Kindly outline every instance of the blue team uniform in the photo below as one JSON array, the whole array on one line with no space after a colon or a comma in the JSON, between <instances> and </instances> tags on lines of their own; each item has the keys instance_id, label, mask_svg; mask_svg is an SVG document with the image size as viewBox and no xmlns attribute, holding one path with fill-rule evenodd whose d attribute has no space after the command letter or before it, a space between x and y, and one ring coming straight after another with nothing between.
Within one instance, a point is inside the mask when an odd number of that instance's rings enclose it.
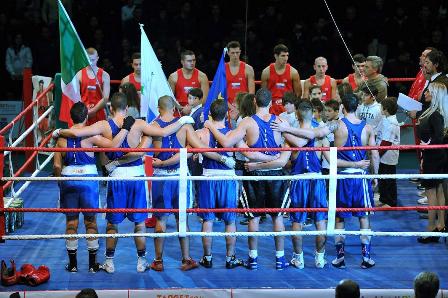
<instances>
[{"instance_id":1,"label":"blue team uniform","mask_svg":"<svg viewBox=\"0 0 448 298\"><path fill-rule=\"evenodd\" d=\"M198 201L199 208L237 208L237 188L238 182L234 180L223 180L219 181L209 180L207 181L200 181L199 202ZM214 172L209 176L218 175L235 175L234 170L221 163L204 156L202 165L204 170L204 175L207 175L207 172ZM214 220L216 216L223 219L226 224L235 221L236 215L234 212L231 213L228 212L224 213L201 213L197 214L204 220ZM216 148L221 147L210 132L209 147L212 148ZM227 127L219 129L222 134L226 134L231 130ZM224 152L219 152L220 155L229 156Z\"/></svg>"},{"instance_id":2,"label":"blue team uniform","mask_svg":"<svg viewBox=\"0 0 448 298\"><path fill-rule=\"evenodd\" d=\"M328 208L326 184L324 179L308 179L306 180L292 180L290 190L291 208ZM292 169L291 174L298 175L309 173L321 173L321 164L316 152L317 151L299 151L296 159L292 161ZM299 223L304 223L307 218L307 212L295 212L290 214L291 221ZM327 212L311 212L311 216L316 222L327 219ZM315 140L313 139L304 146L310 148L315 148ZM312 123L312 127L318 127L318 123Z\"/></svg>"},{"instance_id":3,"label":"blue team uniform","mask_svg":"<svg viewBox=\"0 0 448 298\"><path fill-rule=\"evenodd\" d=\"M61 181L60 186L60 208L99 208L99 181L73 181ZM95 158L90 156L85 152L66 152L64 159L64 167L62 170L62 176L67 177L98 177ZM81 148L81 138L67 138L67 148ZM74 216L78 213L66 213L67 216ZM92 216L96 213L84 213L85 216Z\"/></svg>"},{"instance_id":4,"label":"blue team uniform","mask_svg":"<svg viewBox=\"0 0 448 298\"><path fill-rule=\"evenodd\" d=\"M166 181L152 181L152 198L153 208L175 209L179 209L179 181L168 180ZM174 176L179 175L179 163L177 163L166 167L154 168L154 176ZM162 148L183 148L176 136L176 132L166 137L162 137ZM160 152L157 156L158 159L163 160L167 160L177 153L175 152ZM176 118L169 122L165 122L158 117L155 121L163 128L179 120ZM190 204L191 181L187 181L187 208ZM171 213L155 213L155 216L159 218L163 216L167 216Z\"/></svg>"},{"instance_id":5,"label":"blue team uniform","mask_svg":"<svg viewBox=\"0 0 448 298\"><path fill-rule=\"evenodd\" d=\"M204 124L205 123L201 121L200 117L203 112L203 108L201 105L201 107L194 111L192 115L191 113L191 116L194 120L195 123L193 125L194 130L198 130L203 128ZM205 119L209 118L205 116L204 119Z\"/></svg>"},{"instance_id":6,"label":"blue team uniform","mask_svg":"<svg viewBox=\"0 0 448 298\"><path fill-rule=\"evenodd\" d=\"M250 181L243 181L243 185L246 192L249 208L280 208L282 205L286 191L288 186L288 182L283 180L259 181L252 180ZM254 148L279 148L281 144L277 144L275 140L273 131L269 125L276 119L276 115L271 115L270 120L266 121L253 114L252 119L256 122L259 129L259 138L254 144L249 147ZM249 172L245 171L243 175L252 176L283 176L283 169L273 169L271 170L258 170ZM280 152L276 151L265 151L264 154L275 155ZM258 213L253 216L259 216L262 214ZM272 215L277 215L277 213L273 213Z\"/></svg>"},{"instance_id":7,"label":"blue team uniform","mask_svg":"<svg viewBox=\"0 0 448 298\"><path fill-rule=\"evenodd\" d=\"M366 208L374 206L373 193L371 182L366 179L339 179L337 185L337 207L342 208ZM362 141L361 137L362 131L366 124L365 120L358 124L353 124L345 118L340 119L345 123L348 131L347 143L343 147L349 147L362 146ZM367 152L364 150L354 150L352 151L338 151L337 154L338 159L349 161L359 161L367 159ZM370 212L338 212L337 216L341 218L345 218L353 216L360 217L366 216ZM366 172L361 169L338 169L338 173L343 174L365 174Z\"/></svg>"},{"instance_id":8,"label":"blue team uniform","mask_svg":"<svg viewBox=\"0 0 448 298\"><path fill-rule=\"evenodd\" d=\"M107 189L107 204L108 208L147 208L147 194L146 181L125 181L109 181ZM144 176L144 172L142 159L139 159L132 162L120 165L110 174L110 176L121 177L139 177ZM144 221L147 217L147 213L107 213L106 218L110 223L115 224L121 223L126 217L132 222L139 223ZM125 152L107 152L106 155L110 160L115 160L120 158L126 154ZM111 128L113 137L114 137L119 133L120 129L111 118L108 122ZM121 145L120 148L130 148L126 138Z\"/></svg>"}]
</instances>

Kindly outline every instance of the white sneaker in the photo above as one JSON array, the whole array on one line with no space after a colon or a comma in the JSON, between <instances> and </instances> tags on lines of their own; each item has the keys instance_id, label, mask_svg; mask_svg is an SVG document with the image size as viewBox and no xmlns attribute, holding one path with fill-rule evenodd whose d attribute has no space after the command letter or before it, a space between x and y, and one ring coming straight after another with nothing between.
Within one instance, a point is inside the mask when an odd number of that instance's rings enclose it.
<instances>
[{"instance_id":1,"label":"white sneaker","mask_svg":"<svg viewBox=\"0 0 448 298\"><path fill-rule=\"evenodd\" d=\"M424 205L428 205L428 201L427 197L423 197L423 198L417 200L418 204Z\"/></svg>"},{"instance_id":2,"label":"white sneaker","mask_svg":"<svg viewBox=\"0 0 448 298\"><path fill-rule=\"evenodd\" d=\"M104 270L108 273L114 273L115 270L114 265L113 258L106 258L106 259L103 265L101 266L103 270Z\"/></svg>"},{"instance_id":3,"label":"white sneaker","mask_svg":"<svg viewBox=\"0 0 448 298\"><path fill-rule=\"evenodd\" d=\"M425 191L423 190L421 191L420 191L416 194L419 194L417 195L423 198L426 197Z\"/></svg>"},{"instance_id":4,"label":"white sneaker","mask_svg":"<svg viewBox=\"0 0 448 298\"><path fill-rule=\"evenodd\" d=\"M150 268L150 265L145 257L138 257L137 264L137 272L144 272Z\"/></svg>"},{"instance_id":5,"label":"white sneaker","mask_svg":"<svg viewBox=\"0 0 448 298\"><path fill-rule=\"evenodd\" d=\"M315 254L315 264L316 268L324 268L327 263L326 259L325 258L325 251L324 251L321 253L320 253L316 251Z\"/></svg>"},{"instance_id":6,"label":"white sneaker","mask_svg":"<svg viewBox=\"0 0 448 298\"><path fill-rule=\"evenodd\" d=\"M303 269L304 267L304 263L303 252L299 254L294 253L293 256L293 257L290 262L291 265L299 269Z\"/></svg>"}]
</instances>

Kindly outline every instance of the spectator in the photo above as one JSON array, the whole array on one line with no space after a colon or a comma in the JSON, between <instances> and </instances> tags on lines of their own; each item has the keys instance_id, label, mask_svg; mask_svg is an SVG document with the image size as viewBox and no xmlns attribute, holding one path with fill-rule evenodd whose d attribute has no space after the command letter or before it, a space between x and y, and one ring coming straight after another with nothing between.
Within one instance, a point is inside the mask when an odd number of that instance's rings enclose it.
<instances>
[{"instance_id":1,"label":"spectator","mask_svg":"<svg viewBox=\"0 0 448 298\"><path fill-rule=\"evenodd\" d=\"M11 86L14 96L19 97L21 96L21 92L23 77L23 70L26 68L31 68L33 61L31 52L30 48L24 45L22 35L23 34L17 33L14 38L14 42L6 51L6 57L5 61L7 70L10 76L12 84L7 84Z\"/></svg>"},{"instance_id":2,"label":"spectator","mask_svg":"<svg viewBox=\"0 0 448 298\"><path fill-rule=\"evenodd\" d=\"M414 290L415 298L435 298L438 293L440 284L439 279L436 273L430 272L421 272L415 277L414 282Z\"/></svg>"},{"instance_id":3,"label":"spectator","mask_svg":"<svg viewBox=\"0 0 448 298\"><path fill-rule=\"evenodd\" d=\"M354 281L349 279L345 279L340 281L335 290L335 298L359 298L360 296L360 290L359 285Z\"/></svg>"},{"instance_id":4,"label":"spectator","mask_svg":"<svg viewBox=\"0 0 448 298\"><path fill-rule=\"evenodd\" d=\"M368 56L366 59L365 69L364 71L367 78L367 83L370 86L375 86L378 91L378 95L375 99L379 102L387 97L387 91L388 85L387 78L381 74L383 65L383 61L380 57L376 56ZM364 87L364 83L360 88Z\"/></svg>"},{"instance_id":5,"label":"spectator","mask_svg":"<svg viewBox=\"0 0 448 298\"><path fill-rule=\"evenodd\" d=\"M84 288L86 289L82 289L76 296L76 298L98 298L98 296L95 290L90 288Z\"/></svg>"},{"instance_id":6,"label":"spectator","mask_svg":"<svg viewBox=\"0 0 448 298\"><path fill-rule=\"evenodd\" d=\"M380 125L383 117L381 111L381 105L377 102L378 94L378 90L375 86L368 84L363 87L360 91L361 91L362 104L358 106L356 113L357 117L361 119L366 121L367 124L371 125L374 130L375 135L376 135Z\"/></svg>"},{"instance_id":7,"label":"spectator","mask_svg":"<svg viewBox=\"0 0 448 298\"><path fill-rule=\"evenodd\" d=\"M120 85L119 91L125 94L127 98L128 109L127 112L127 116L131 116L136 119L140 118L140 97L134 84L130 82L127 82Z\"/></svg>"}]
</instances>

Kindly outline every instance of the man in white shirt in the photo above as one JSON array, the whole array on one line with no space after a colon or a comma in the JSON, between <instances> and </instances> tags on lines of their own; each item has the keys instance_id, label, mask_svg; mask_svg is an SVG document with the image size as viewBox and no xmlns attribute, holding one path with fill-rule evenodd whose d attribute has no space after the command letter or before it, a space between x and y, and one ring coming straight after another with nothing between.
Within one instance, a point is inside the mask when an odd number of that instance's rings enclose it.
<instances>
[{"instance_id":1,"label":"man in white shirt","mask_svg":"<svg viewBox=\"0 0 448 298\"><path fill-rule=\"evenodd\" d=\"M371 85L366 85L361 89L362 103L358 108L356 112L356 115L359 119L364 120L373 128L375 135L376 135L382 120L381 104L377 102L378 90L375 86Z\"/></svg>"}]
</instances>

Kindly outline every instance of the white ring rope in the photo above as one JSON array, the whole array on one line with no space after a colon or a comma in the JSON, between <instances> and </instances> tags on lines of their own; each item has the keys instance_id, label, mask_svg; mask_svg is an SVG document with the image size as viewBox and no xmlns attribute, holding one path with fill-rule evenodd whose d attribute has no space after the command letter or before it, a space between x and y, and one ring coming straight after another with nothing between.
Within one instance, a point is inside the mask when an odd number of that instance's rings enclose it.
<instances>
[{"instance_id":1,"label":"white ring rope","mask_svg":"<svg viewBox=\"0 0 448 298\"><path fill-rule=\"evenodd\" d=\"M0 179L0 181L170 181L178 181L180 176L149 177L145 176L139 177L83 177L72 176L68 177L4 177ZM273 176L191 176L187 176L187 180L199 181L220 180L218 181L233 180L253 181L292 180L300 180L323 179L331 179L331 175L325 175L317 174L315 175L295 175ZM429 179L448 179L448 174L369 174L365 175L351 174L339 174L334 178L339 179L408 179L412 178Z\"/></svg>"},{"instance_id":2,"label":"white ring rope","mask_svg":"<svg viewBox=\"0 0 448 298\"><path fill-rule=\"evenodd\" d=\"M436 232L400 232L402 231L390 232L362 231L342 231L329 234L328 231L294 231L272 232L236 232L232 233L224 232L190 232L185 232L185 236L204 237L224 237L228 236L235 237L263 237L286 236L312 236L323 235L332 236L339 235L358 236L362 235L367 236L380 236L403 237L429 236L434 237L448 237L448 233ZM153 238L183 237L184 233L174 232L168 232L166 233L128 233L106 234L65 234L43 235L6 235L1 238L5 240L34 240L57 239L69 239L112 238L146 237Z\"/></svg>"}]
</instances>

